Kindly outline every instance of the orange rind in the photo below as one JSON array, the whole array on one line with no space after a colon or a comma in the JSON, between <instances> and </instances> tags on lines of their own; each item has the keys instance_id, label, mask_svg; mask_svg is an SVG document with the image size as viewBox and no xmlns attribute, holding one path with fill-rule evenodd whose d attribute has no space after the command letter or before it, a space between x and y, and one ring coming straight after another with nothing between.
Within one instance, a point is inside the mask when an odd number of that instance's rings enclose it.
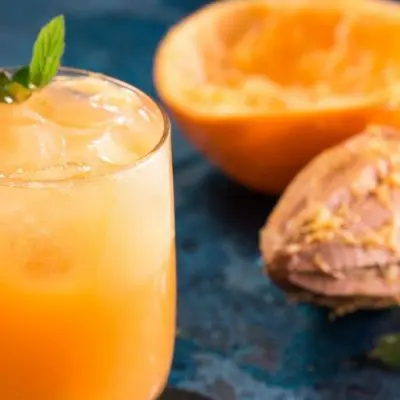
<instances>
[{"instance_id":1,"label":"orange rind","mask_svg":"<svg viewBox=\"0 0 400 400\"><path fill-rule=\"evenodd\" d=\"M159 95L183 132L204 155L234 179L248 187L266 193L279 194L301 168L320 152L363 130L371 122L400 121L395 115L400 96L400 5L386 1L372 0L343 1L293 0L228 0L211 4L188 17L170 30L160 44L155 57L154 80Z\"/></svg>"}]
</instances>

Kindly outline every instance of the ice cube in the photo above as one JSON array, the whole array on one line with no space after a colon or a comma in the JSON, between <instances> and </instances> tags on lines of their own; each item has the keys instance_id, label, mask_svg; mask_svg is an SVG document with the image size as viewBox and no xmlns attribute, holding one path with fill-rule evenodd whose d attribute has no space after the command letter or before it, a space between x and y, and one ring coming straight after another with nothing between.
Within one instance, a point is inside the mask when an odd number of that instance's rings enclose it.
<instances>
[{"instance_id":1,"label":"ice cube","mask_svg":"<svg viewBox=\"0 0 400 400\"><path fill-rule=\"evenodd\" d=\"M105 109L115 114L124 114L122 115L130 114L134 110L142 106L142 101L136 93L128 89L118 87L113 85L108 87L108 89L91 97L90 101L92 105L96 107Z\"/></svg>"},{"instance_id":2,"label":"ice cube","mask_svg":"<svg viewBox=\"0 0 400 400\"><path fill-rule=\"evenodd\" d=\"M140 157L150 152L160 138L160 115L153 115L150 111L151 107L134 92L98 78L86 77L84 78L60 78L42 90L37 92L24 104L14 108L8 107L0 117L4 124L0 139L0 174L27 179L58 179L62 177L89 172L81 166L90 166L92 174L108 172L111 166L126 165L133 163ZM15 117L11 110L16 110Z\"/></svg>"},{"instance_id":3,"label":"ice cube","mask_svg":"<svg viewBox=\"0 0 400 400\"><path fill-rule=\"evenodd\" d=\"M140 157L134 150L132 143L132 138L126 130L121 126L119 130L115 128L106 133L92 143L94 149L100 160L108 164L115 165L128 165L133 163Z\"/></svg>"},{"instance_id":4,"label":"ice cube","mask_svg":"<svg viewBox=\"0 0 400 400\"><path fill-rule=\"evenodd\" d=\"M23 170L42 169L59 162L66 157L66 149L65 142L62 136L57 134L44 123L37 122L25 125L20 125L16 124L3 127L0 140L0 172L7 176L19 170Z\"/></svg>"},{"instance_id":5,"label":"ice cube","mask_svg":"<svg viewBox=\"0 0 400 400\"><path fill-rule=\"evenodd\" d=\"M107 163L115 165L127 165L136 161L140 158L148 154L156 145L160 139L161 127L159 119L149 113L143 105L130 110L129 114L115 118L114 123L102 136L93 141L93 145L100 159Z\"/></svg>"},{"instance_id":6,"label":"ice cube","mask_svg":"<svg viewBox=\"0 0 400 400\"><path fill-rule=\"evenodd\" d=\"M111 90L100 81L87 78L83 79L78 78L74 79L59 79L44 89L37 95L31 98L29 105L33 110L46 119L63 127L78 129L74 134L80 133L86 135L86 129L97 129L108 126L114 120L116 111L97 105L95 101L97 97L102 90Z\"/></svg>"}]
</instances>

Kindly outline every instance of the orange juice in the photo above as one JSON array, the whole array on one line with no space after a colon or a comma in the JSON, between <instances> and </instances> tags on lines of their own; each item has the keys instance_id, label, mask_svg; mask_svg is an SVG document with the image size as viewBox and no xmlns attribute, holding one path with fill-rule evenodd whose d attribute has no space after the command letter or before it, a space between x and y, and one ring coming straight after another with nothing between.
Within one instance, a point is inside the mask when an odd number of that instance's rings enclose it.
<instances>
[{"instance_id":1,"label":"orange juice","mask_svg":"<svg viewBox=\"0 0 400 400\"><path fill-rule=\"evenodd\" d=\"M0 400L154 400L161 391L167 379L173 350L176 294L174 240L173 196L169 128L168 121L156 105L144 94L122 83L100 76L64 69L59 77L24 103L0 106Z\"/></svg>"}]
</instances>

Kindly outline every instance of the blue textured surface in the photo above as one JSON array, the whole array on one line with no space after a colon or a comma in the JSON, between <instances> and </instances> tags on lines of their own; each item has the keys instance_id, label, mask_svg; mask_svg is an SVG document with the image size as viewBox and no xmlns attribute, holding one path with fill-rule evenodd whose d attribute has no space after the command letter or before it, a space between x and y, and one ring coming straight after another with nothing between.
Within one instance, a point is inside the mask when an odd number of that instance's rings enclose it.
<instances>
[{"instance_id":1,"label":"blue textured surface","mask_svg":"<svg viewBox=\"0 0 400 400\"><path fill-rule=\"evenodd\" d=\"M209 395L216 400L389 400L400 399L399 376L364 362L362 357L381 333L400 328L400 311L392 311L357 314L330 324L324 311L312 307L288 305L284 295L274 288L262 274L257 244L257 233L274 201L248 192L224 178L193 150L175 130L174 134L177 232L179 282L178 337L170 385L193 390ZM10 65L29 60L32 40L38 27L57 12L64 12L67 18L68 42L65 64L106 73L131 83L154 95L151 79L151 64L155 46L171 24L204 3L198 0L19 0L18 5L10 0L0 0L2 11L0 15L0 63Z\"/></svg>"}]
</instances>

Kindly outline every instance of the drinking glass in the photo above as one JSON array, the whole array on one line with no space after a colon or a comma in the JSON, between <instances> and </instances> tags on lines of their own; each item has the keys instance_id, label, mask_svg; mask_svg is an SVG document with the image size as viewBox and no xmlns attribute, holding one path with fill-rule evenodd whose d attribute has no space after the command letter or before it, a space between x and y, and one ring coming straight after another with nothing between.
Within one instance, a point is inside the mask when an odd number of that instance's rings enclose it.
<instances>
[{"instance_id":1,"label":"drinking glass","mask_svg":"<svg viewBox=\"0 0 400 400\"><path fill-rule=\"evenodd\" d=\"M157 104L141 91L127 84L105 76L63 67L58 78L47 88L35 94L23 104L0 104L0 120L2 124L0 145L0 398L6 400L153 400L161 393L168 376L174 344L176 295L173 189L169 120Z\"/></svg>"}]
</instances>

